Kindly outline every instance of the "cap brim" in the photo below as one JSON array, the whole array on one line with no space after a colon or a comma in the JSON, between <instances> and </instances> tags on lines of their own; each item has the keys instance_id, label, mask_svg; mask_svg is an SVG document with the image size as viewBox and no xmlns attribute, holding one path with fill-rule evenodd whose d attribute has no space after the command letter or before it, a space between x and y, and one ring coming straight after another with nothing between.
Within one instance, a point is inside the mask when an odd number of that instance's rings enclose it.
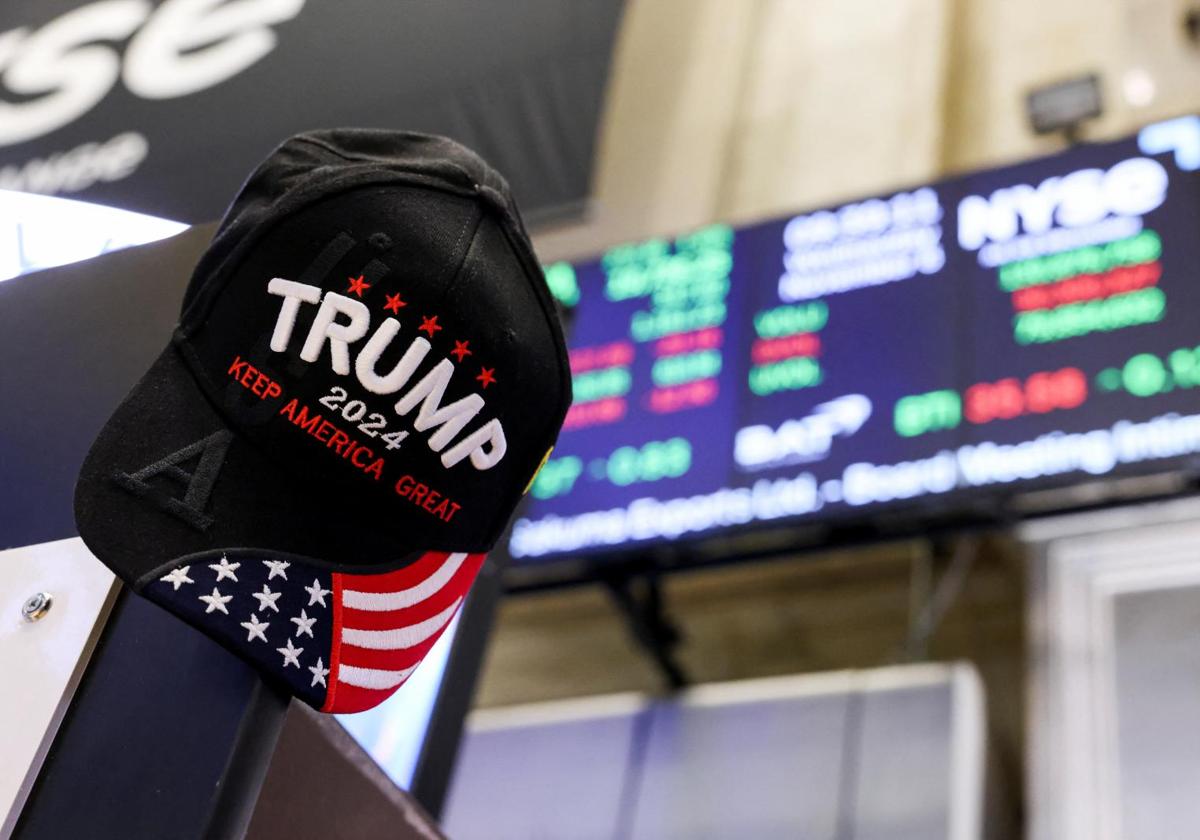
<instances>
[{"instance_id":1,"label":"cap brim","mask_svg":"<svg viewBox=\"0 0 1200 840\"><path fill-rule=\"evenodd\" d=\"M481 554L428 552L403 569L381 574L355 575L332 572L244 549L236 553L213 552L184 558L145 583L141 593L254 665L268 679L322 712L351 713L371 708L389 697L412 675L460 609L485 557Z\"/></svg>"},{"instance_id":2,"label":"cap brim","mask_svg":"<svg viewBox=\"0 0 1200 840\"><path fill-rule=\"evenodd\" d=\"M182 557L219 550L253 549L291 557L332 571L377 572L402 567L418 556L424 547L403 544L392 532L374 526L341 494L320 493L261 451L226 423L199 388L174 344L168 346L114 413L96 439L82 467L75 492L75 516L80 535L93 553L136 588Z\"/></svg>"}]
</instances>

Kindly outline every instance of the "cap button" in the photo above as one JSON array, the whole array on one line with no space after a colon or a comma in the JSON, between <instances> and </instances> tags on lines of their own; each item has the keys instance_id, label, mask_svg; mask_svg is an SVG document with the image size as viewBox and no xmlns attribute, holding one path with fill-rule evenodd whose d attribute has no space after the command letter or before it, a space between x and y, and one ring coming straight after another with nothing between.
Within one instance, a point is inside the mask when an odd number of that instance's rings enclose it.
<instances>
[{"instance_id":1,"label":"cap button","mask_svg":"<svg viewBox=\"0 0 1200 840\"><path fill-rule=\"evenodd\" d=\"M486 185L475 184L475 192L503 213L507 213L509 209L504 195L494 188Z\"/></svg>"}]
</instances>

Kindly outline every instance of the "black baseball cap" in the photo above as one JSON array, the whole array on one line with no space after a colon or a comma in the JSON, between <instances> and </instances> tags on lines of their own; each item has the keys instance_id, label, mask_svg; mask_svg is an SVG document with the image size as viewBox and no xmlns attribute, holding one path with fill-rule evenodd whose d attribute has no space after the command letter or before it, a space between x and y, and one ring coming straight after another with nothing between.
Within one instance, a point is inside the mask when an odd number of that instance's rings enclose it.
<instances>
[{"instance_id":1,"label":"black baseball cap","mask_svg":"<svg viewBox=\"0 0 1200 840\"><path fill-rule=\"evenodd\" d=\"M553 302L506 182L477 155L449 139L407 132L344 129L304 133L285 142L250 176L227 213L186 288L179 324L164 351L104 426L85 460L75 491L75 515L80 534L92 552L132 586L234 649L318 709L345 711L371 707L396 689L444 628L554 443L571 399L567 355Z\"/></svg>"}]
</instances>

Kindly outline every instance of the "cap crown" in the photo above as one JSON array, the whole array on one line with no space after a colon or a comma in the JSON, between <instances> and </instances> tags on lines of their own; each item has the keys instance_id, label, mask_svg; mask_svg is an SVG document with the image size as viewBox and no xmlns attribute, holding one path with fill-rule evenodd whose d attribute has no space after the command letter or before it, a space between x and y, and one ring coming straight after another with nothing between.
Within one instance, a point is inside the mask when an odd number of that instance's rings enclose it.
<instances>
[{"instance_id":1,"label":"cap crown","mask_svg":"<svg viewBox=\"0 0 1200 840\"><path fill-rule=\"evenodd\" d=\"M186 293L176 345L217 412L294 480L314 509L349 522L347 552L354 555L354 530L367 526L419 550L485 551L493 545L553 441L571 399L566 353L550 297L504 181L473 153L442 137L342 129L302 135L283 144L248 180L199 264ZM395 563L366 539L363 555L338 558L349 564Z\"/></svg>"}]
</instances>

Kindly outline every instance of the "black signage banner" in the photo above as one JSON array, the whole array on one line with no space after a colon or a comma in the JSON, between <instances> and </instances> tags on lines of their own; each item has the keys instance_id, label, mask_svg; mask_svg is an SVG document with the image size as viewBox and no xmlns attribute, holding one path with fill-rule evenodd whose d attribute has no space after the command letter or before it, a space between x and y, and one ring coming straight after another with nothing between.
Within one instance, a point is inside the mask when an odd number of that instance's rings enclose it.
<instances>
[{"instance_id":1,"label":"black signage banner","mask_svg":"<svg viewBox=\"0 0 1200 840\"><path fill-rule=\"evenodd\" d=\"M429 2L361 0L9 0L0 11L0 188L80 198L189 222L216 219L252 166L288 135L312 128L343 126L402 128L446 134L477 150L508 177L523 208L531 215L560 212L585 200L589 184L595 137L621 5L620 0L509 0L503 3L456 0Z\"/></svg>"}]
</instances>

